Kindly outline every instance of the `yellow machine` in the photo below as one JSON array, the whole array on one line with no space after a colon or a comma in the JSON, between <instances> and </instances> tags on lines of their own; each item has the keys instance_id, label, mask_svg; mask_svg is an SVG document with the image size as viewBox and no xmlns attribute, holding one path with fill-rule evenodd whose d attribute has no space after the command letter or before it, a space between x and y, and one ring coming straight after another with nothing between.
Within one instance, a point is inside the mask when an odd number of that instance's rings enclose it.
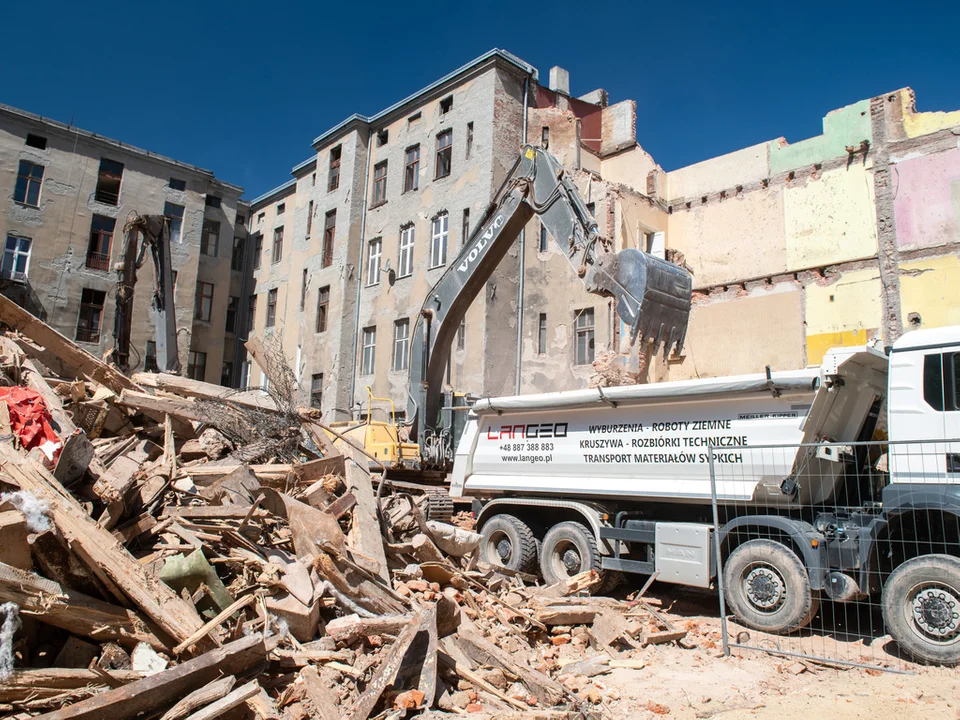
<instances>
[{"instance_id":1,"label":"yellow machine","mask_svg":"<svg viewBox=\"0 0 960 720\"><path fill-rule=\"evenodd\" d=\"M388 398L374 397L371 388L367 386L368 402L366 419L360 422L350 421L333 423L331 427L361 447L389 470L419 470L421 466L421 457L418 444L403 440L396 420L395 404ZM373 408L374 401L389 403L390 411L389 420L373 420L374 410L384 411L380 408ZM344 441L339 438L333 437L334 445L339 447Z\"/></svg>"}]
</instances>

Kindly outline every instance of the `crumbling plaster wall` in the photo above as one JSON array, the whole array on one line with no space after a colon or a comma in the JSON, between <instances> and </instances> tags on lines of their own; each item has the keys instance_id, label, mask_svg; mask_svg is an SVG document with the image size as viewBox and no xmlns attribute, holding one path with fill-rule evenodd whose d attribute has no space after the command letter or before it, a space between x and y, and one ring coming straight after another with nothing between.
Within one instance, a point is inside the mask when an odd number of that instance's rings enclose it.
<instances>
[{"instance_id":1,"label":"crumbling plaster wall","mask_svg":"<svg viewBox=\"0 0 960 720\"><path fill-rule=\"evenodd\" d=\"M948 151L925 155L910 153L895 164L895 210L897 242L901 250L935 247L960 242L960 141L957 147Z\"/></svg>"}]
</instances>

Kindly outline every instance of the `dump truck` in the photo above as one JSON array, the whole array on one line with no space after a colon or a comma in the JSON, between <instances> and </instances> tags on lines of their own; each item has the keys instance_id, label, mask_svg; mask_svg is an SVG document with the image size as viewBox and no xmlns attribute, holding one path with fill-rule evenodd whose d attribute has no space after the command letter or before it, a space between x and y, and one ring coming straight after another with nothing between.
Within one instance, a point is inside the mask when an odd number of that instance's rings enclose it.
<instances>
[{"instance_id":1,"label":"dump truck","mask_svg":"<svg viewBox=\"0 0 960 720\"><path fill-rule=\"evenodd\" d=\"M706 589L721 583L728 606L743 625L772 633L791 633L809 624L822 600L851 603L871 596L881 600L885 625L897 643L918 661L956 665L960 653L960 326L909 331L885 351L869 347L831 349L820 367L738 376L483 399L474 404L455 454L450 495L472 498L485 560L524 572L540 572L546 582L556 582L590 569L602 573L601 590L609 589L623 573L655 574L660 581ZM883 444L869 442L878 434L887 436Z\"/></svg>"}]
</instances>

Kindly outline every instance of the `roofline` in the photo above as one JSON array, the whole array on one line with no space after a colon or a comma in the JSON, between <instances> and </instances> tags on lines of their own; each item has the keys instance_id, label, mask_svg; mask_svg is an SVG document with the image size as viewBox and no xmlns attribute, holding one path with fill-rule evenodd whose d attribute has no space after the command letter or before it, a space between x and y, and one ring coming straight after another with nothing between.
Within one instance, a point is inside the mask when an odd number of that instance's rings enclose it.
<instances>
[{"instance_id":1,"label":"roofline","mask_svg":"<svg viewBox=\"0 0 960 720\"><path fill-rule=\"evenodd\" d=\"M297 178L294 178L252 200L248 201L251 209L256 210L262 205L282 195L287 195L286 191L296 187Z\"/></svg>"},{"instance_id":2,"label":"roofline","mask_svg":"<svg viewBox=\"0 0 960 720\"><path fill-rule=\"evenodd\" d=\"M537 82L538 78L538 72L536 68L509 52L498 48L494 48L421 89L374 115L369 117L358 114L353 114L342 122L315 138L312 144L315 150L319 150L321 146L341 133L352 123L367 125L375 123L403 107L449 83L462 75L492 59L500 59L514 66Z\"/></svg>"},{"instance_id":3,"label":"roofline","mask_svg":"<svg viewBox=\"0 0 960 720\"><path fill-rule=\"evenodd\" d=\"M304 173L310 170L310 166L313 165L315 170L316 164L316 157L315 155L308 158L292 168L291 173L296 176L299 173Z\"/></svg>"},{"instance_id":4,"label":"roofline","mask_svg":"<svg viewBox=\"0 0 960 720\"><path fill-rule=\"evenodd\" d=\"M239 195L243 195L244 189L240 186L226 182L216 177L213 171L186 163L107 137L17 108L0 103L0 111L29 122L40 123L56 130L67 133L73 136L79 136L93 142L113 148L203 176L216 182L219 186L233 190Z\"/></svg>"}]
</instances>

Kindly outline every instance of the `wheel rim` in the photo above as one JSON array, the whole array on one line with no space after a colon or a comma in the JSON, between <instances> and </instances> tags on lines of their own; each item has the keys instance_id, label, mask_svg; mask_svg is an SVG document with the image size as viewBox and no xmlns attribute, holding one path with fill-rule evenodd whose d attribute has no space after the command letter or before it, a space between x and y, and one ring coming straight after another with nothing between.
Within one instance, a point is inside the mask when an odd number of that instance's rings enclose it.
<instances>
[{"instance_id":1,"label":"wheel rim","mask_svg":"<svg viewBox=\"0 0 960 720\"><path fill-rule=\"evenodd\" d=\"M513 546L507 534L501 531L493 531L486 541L488 562L507 566L510 562L513 556Z\"/></svg>"},{"instance_id":2,"label":"wheel rim","mask_svg":"<svg viewBox=\"0 0 960 720\"><path fill-rule=\"evenodd\" d=\"M766 614L774 614L782 608L787 598L786 584L781 574L774 566L767 563L758 562L749 564L743 571L741 577L741 585L743 593L754 610Z\"/></svg>"},{"instance_id":3,"label":"wheel rim","mask_svg":"<svg viewBox=\"0 0 960 720\"><path fill-rule=\"evenodd\" d=\"M569 541L560 541L553 548L550 555L550 564L554 574L559 577L572 577L582 572L583 561L580 549L573 543Z\"/></svg>"},{"instance_id":4,"label":"wheel rim","mask_svg":"<svg viewBox=\"0 0 960 720\"><path fill-rule=\"evenodd\" d=\"M951 645L960 641L960 591L944 583L938 582L923 582L914 586L906 596L904 611L910 625L914 632L926 641L942 645Z\"/></svg>"}]
</instances>

